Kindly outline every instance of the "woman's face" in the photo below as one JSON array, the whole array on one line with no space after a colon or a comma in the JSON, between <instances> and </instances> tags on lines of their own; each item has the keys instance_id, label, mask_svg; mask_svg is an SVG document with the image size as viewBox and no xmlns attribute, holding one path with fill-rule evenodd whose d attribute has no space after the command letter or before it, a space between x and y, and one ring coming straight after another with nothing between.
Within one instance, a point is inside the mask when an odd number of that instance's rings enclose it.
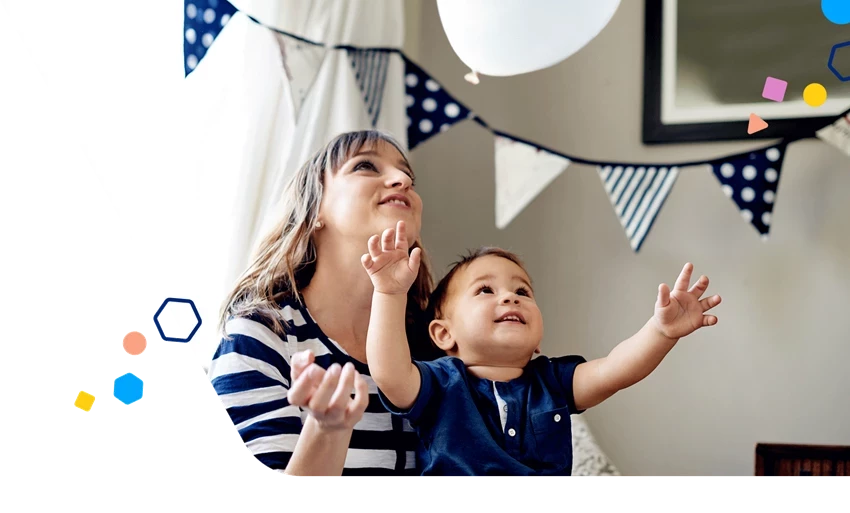
<instances>
[{"instance_id":1,"label":"woman's face","mask_svg":"<svg viewBox=\"0 0 850 513\"><path fill-rule=\"evenodd\" d=\"M322 237L341 237L362 245L363 253L370 236L394 227L399 220L405 221L409 243L413 244L419 237L421 225L422 204L420 196L414 190L414 176L403 156L389 143L381 141L376 145L364 147L335 172L325 176L323 197L318 216L325 226L320 232Z\"/></svg>"}]
</instances>

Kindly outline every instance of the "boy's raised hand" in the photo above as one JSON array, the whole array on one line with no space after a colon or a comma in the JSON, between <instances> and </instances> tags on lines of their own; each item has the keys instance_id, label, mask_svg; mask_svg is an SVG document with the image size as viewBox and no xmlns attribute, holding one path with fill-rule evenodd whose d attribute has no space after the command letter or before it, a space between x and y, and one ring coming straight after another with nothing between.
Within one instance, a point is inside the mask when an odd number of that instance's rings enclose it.
<instances>
[{"instance_id":1,"label":"boy's raised hand","mask_svg":"<svg viewBox=\"0 0 850 513\"><path fill-rule=\"evenodd\" d=\"M406 294L417 277L421 255L421 248L415 248L408 254L409 246L404 222L399 220L395 229L390 228L384 231L382 236L374 235L368 241L368 253L361 256L361 263L368 273L371 279L376 292L388 294Z\"/></svg>"},{"instance_id":2,"label":"boy's raised hand","mask_svg":"<svg viewBox=\"0 0 850 513\"><path fill-rule=\"evenodd\" d=\"M679 276L672 291L663 283L659 287L654 316L659 331L664 335L673 339L684 337L702 327L715 325L718 321L717 317L713 315L705 315L705 312L718 305L721 301L720 295L715 295L700 300L700 296L706 291L709 281L706 276L702 275L692 287L688 288L693 268L692 263L686 263Z\"/></svg>"}]
</instances>

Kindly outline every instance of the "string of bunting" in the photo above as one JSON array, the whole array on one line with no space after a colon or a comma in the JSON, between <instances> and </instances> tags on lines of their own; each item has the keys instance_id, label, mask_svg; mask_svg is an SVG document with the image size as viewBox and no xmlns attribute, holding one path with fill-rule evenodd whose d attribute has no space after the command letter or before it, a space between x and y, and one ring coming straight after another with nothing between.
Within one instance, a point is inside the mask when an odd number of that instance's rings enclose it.
<instances>
[{"instance_id":1,"label":"string of bunting","mask_svg":"<svg viewBox=\"0 0 850 513\"><path fill-rule=\"evenodd\" d=\"M273 32L279 43L297 117L328 50L346 51L373 128L377 123L381 110L390 54L398 54L404 61L408 148L412 150L434 136L463 121L472 120L494 134L496 201L496 226L502 230L541 192L573 163L594 166L633 251L639 250L671 191L681 170L701 166L710 166L723 192L738 208L742 217L766 240L769 234L773 210L787 146L797 140L817 136L850 156L850 109L838 116L834 122L813 133L790 134L774 144L753 150L706 160L675 163L634 163L592 160L566 154L490 127L483 119L445 90L440 83L397 48L364 48L348 45L326 45L266 25L243 12L252 21ZM226 0L185 0L184 41L185 72L187 76L193 71L215 39L237 9Z\"/></svg>"}]
</instances>

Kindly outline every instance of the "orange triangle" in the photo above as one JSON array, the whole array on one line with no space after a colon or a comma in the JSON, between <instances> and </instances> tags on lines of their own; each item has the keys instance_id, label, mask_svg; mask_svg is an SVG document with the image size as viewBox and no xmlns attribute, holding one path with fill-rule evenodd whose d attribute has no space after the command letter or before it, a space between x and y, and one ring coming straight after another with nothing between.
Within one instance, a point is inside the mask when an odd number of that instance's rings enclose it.
<instances>
[{"instance_id":1,"label":"orange triangle","mask_svg":"<svg viewBox=\"0 0 850 513\"><path fill-rule=\"evenodd\" d=\"M752 134L760 131L768 127L768 123L752 112L750 115L748 128L747 131L748 134Z\"/></svg>"}]
</instances>

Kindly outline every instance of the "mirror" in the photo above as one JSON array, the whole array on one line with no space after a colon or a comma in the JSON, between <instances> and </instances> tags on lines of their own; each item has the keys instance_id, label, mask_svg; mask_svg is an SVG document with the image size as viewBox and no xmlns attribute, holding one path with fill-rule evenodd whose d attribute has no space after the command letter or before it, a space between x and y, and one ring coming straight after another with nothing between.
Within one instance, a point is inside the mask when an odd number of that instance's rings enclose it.
<instances>
[{"instance_id":1,"label":"mirror","mask_svg":"<svg viewBox=\"0 0 850 513\"><path fill-rule=\"evenodd\" d=\"M645 17L644 110L643 142L649 144L656 143L780 138L794 134L809 134L829 123L850 106L850 81L841 81L827 66L833 46L846 41L849 45L836 51L833 64L843 76L850 77L850 27L829 22L821 11L820 2L812 0L715 0L711 1L647 0ZM767 76L788 82L783 101L778 102L763 98L762 93ZM821 83L827 90L827 101L818 107L813 107L803 102L803 90L810 83ZM751 135L746 134L750 113L754 113L769 123L767 128Z\"/></svg>"}]
</instances>

